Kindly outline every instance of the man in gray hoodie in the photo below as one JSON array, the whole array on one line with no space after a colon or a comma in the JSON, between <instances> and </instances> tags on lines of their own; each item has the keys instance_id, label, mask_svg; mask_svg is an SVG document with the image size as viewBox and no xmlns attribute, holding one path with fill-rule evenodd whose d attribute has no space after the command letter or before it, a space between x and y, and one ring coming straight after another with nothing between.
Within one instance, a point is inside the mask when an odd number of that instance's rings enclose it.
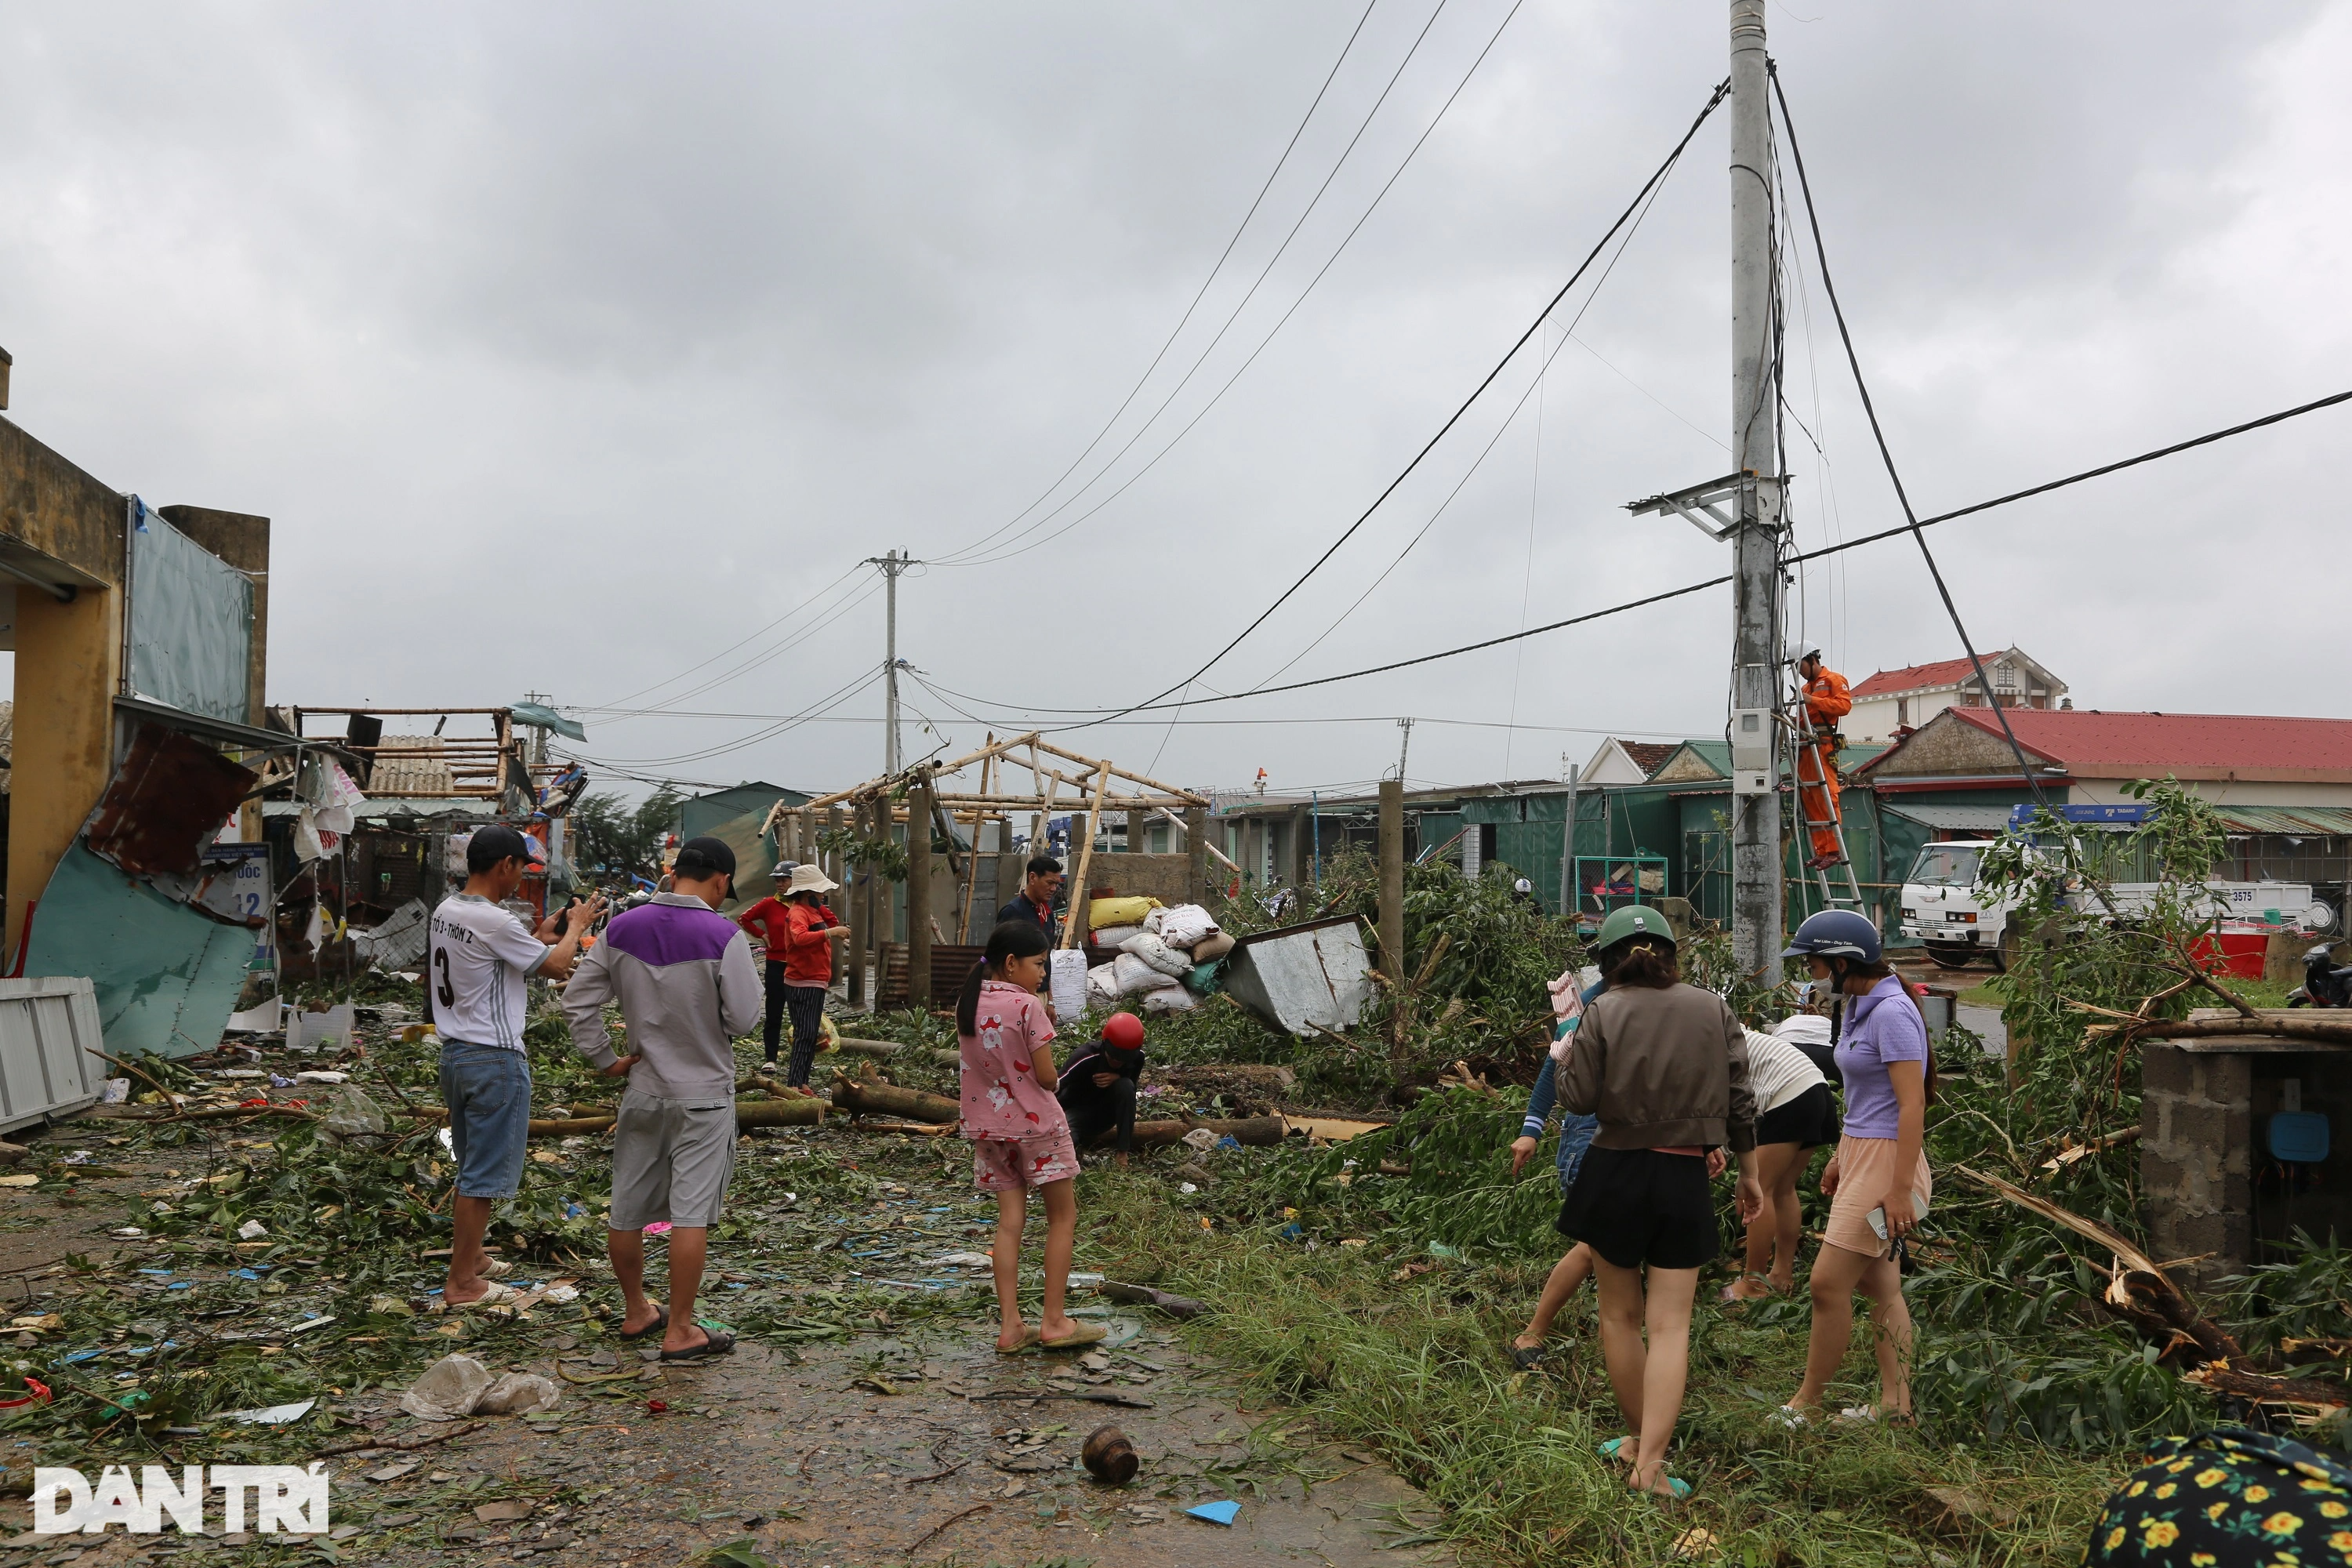
<instances>
[{"instance_id":1,"label":"man in gray hoodie","mask_svg":"<svg viewBox=\"0 0 2352 1568\"><path fill-rule=\"evenodd\" d=\"M718 1219L732 1169L735 1137L733 1038L759 1026L763 1004L761 982L744 931L715 910L729 896L735 867L734 852L719 839L697 837L681 847L674 868L674 889L615 918L574 973L562 998L574 1047L607 1075L628 1077L614 1131L613 1195L607 1249L627 1305L619 1335L630 1341L659 1333L663 1361L687 1361L728 1353L735 1338L697 1325L692 1313L705 1262L708 1227ZM669 1225L667 1310L651 1301L644 1291L644 1229L661 1221ZM618 1002L635 1054L616 1058L602 1010Z\"/></svg>"}]
</instances>

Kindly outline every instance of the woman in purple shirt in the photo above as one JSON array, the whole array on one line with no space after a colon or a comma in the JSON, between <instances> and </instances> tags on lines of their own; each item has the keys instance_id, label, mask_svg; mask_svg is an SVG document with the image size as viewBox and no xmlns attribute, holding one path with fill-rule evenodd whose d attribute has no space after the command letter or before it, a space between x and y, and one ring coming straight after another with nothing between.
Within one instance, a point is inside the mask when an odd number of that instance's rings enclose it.
<instances>
[{"instance_id":1,"label":"woman in purple shirt","mask_svg":"<svg viewBox=\"0 0 2352 1568\"><path fill-rule=\"evenodd\" d=\"M1780 1417L1794 1426L1819 1415L1825 1392L1850 1344L1854 1293L1870 1300L1881 1391L1878 1405L1846 1409L1842 1420L1912 1419L1908 1372L1913 1331L1901 1287L1899 1247L1926 1215L1933 1186L1923 1146L1926 1107L1933 1094L1934 1066L1922 1015L1901 980L1884 961L1878 931L1853 910L1825 910L1804 921L1783 956L1805 958L1816 983L1825 983L1846 1011L1835 1058L1843 1078L1845 1109L1843 1135L1821 1182L1832 1205L1822 1247L1811 1270L1811 1322L1805 1376Z\"/></svg>"}]
</instances>

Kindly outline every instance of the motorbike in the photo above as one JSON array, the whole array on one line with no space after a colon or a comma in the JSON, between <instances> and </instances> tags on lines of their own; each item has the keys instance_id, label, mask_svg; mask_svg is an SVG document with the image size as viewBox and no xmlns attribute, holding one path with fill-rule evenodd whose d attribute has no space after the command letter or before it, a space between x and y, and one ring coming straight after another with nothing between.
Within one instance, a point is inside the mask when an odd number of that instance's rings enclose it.
<instances>
[{"instance_id":1,"label":"motorbike","mask_svg":"<svg viewBox=\"0 0 2352 1568\"><path fill-rule=\"evenodd\" d=\"M2286 1002L2290 1007L2307 1006L2328 1007L2352 1007L2352 966L2336 966L2331 947L2324 943L2310 948L2305 955L2305 984L2290 993Z\"/></svg>"}]
</instances>

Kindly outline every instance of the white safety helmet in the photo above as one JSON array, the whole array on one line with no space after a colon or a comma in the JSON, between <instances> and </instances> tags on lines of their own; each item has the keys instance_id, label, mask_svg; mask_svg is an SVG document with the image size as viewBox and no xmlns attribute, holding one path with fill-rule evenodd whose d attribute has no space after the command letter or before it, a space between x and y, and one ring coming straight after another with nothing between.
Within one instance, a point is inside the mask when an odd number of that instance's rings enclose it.
<instances>
[{"instance_id":1,"label":"white safety helmet","mask_svg":"<svg viewBox=\"0 0 2352 1568\"><path fill-rule=\"evenodd\" d=\"M1810 641L1801 641L1790 647L1787 661L1792 665L1800 665L1809 658L1820 656L1822 650L1819 644Z\"/></svg>"},{"instance_id":2,"label":"white safety helmet","mask_svg":"<svg viewBox=\"0 0 2352 1568\"><path fill-rule=\"evenodd\" d=\"M1520 878L1515 881L1515 891L1521 893L1532 892L1532 883L1528 878Z\"/></svg>"}]
</instances>

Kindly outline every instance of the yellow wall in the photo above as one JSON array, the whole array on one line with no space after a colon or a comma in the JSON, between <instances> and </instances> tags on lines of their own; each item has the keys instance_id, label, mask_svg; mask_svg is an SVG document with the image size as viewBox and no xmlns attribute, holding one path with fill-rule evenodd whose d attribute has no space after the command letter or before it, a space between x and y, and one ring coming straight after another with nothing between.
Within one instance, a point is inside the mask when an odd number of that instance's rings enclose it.
<instances>
[{"instance_id":1,"label":"yellow wall","mask_svg":"<svg viewBox=\"0 0 2352 1568\"><path fill-rule=\"evenodd\" d=\"M112 764L112 700L116 691L121 653L120 592L110 588L88 588L64 605L35 589L17 594L14 743L10 810L5 952L12 967L22 938L22 910L40 896L58 863L105 788Z\"/></svg>"}]
</instances>

